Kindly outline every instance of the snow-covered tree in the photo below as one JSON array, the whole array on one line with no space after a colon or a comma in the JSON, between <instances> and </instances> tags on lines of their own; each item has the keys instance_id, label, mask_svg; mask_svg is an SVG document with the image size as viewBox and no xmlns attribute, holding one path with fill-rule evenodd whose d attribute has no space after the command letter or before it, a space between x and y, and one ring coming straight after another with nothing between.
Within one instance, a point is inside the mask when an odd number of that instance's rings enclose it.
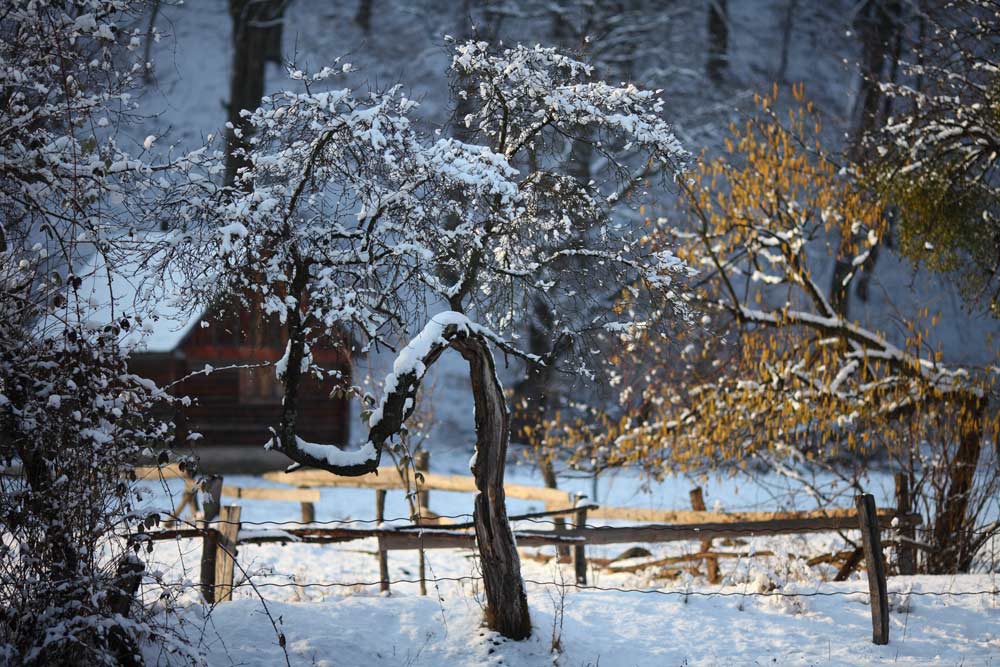
<instances>
[{"instance_id":1,"label":"snow-covered tree","mask_svg":"<svg viewBox=\"0 0 1000 667\"><path fill-rule=\"evenodd\" d=\"M1000 4L991 0L955 0L928 12L924 40L916 45L914 58L903 65L904 81L883 85L898 112L866 140L869 170L888 203L898 208L898 237L902 254L931 269L957 275L966 297L974 304L988 304L995 317L1000 315L1000 172L997 167L997 149L1000 139L997 111L1000 106L1000 60L997 56L997 41L1000 36Z\"/></svg>"},{"instance_id":2,"label":"snow-covered tree","mask_svg":"<svg viewBox=\"0 0 1000 667\"><path fill-rule=\"evenodd\" d=\"M928 351L927 332L910 323L903 337L873 330L839 316L813 274L833 252L829 238L843 238L843 230L861 241L850 247L850 264L856 272L886 231L880 202L838 166L817 140L818 119L804 101L784 124L773 111L776 94L762 99L761 113L734 131L726 154L703 162L692 171L680 217L652 233L655 242L678 243L678 255L703 271L699 299L715 335L693 337L684 352L684 365L659 360L655 340L640 340L623 364L625 409L622 418L606 417L586 434L597 446L575 453L578 459L590 456L606 465L639 464L658 475L670 470L739 469L755 462L795 475L816 464L832 472L858 458L885 453L899 471L907 474L920 510L925 514L924 570L937 573L969 570L978 551L997 530L985 513L1000 484L988 445L1000 426L990 402L996 384L990 373L945 364L940 351ZM550 426L550 439L579 443L582 426L570 423L561 428Z\"/></svg>"},{"instance_id":3,"label":"snow-covered tree","mask_svg":"<svg viewBox=\"0 0 1000 667\"><path fill-rule=\"evenodd\" d=\"M0 11L0 318L0 524L0 663L26 665L139 664L137 640L151 636L151 626L130 613L143 566L130 550L126 538L145 527L146 516L135 512L132 467L143 448L163 445L169 435L168 425L149 419L148 410L161 392L128 371L126 340L142 328L135 304L122 311L80 289L89 272L99 272L111 300L120 259L140 246L131 207L157 170L123 149L115 138L119 124L132 110L128 92L142 68L130 62L129 52L140 47L139 39L126 28L134 20L133 3L120 0L68 0L64 2L10 1Z\"/></svg>"},{"instance_id":4,"label":"snow-covered tree","mask_svg":"<svg viewBox=\"0 0 1000 667\"><path fill-rule=\"evenodd\" d=\"M514 339L528 306L540 298L550 304L554 322L548 351L573 347L571 369L591 376L599 366L586 360L598 339L663 328L690 319L682 281L689 269L666 248L652 250L643 234L615 221L609 212L616 199L656 172L670 180L687 156L661 116L663 103L654 92L589 79L589 66L548 48L519 46L499 51L480 41L456 45L451 70L466 100L468 143L422 131L409 116L417 104L398 86L382 92L359 93L349 89L318 89L347 64L312 75L291 71L306 92L275 94L247 118L253 132L236 188L219 201L192 201L181 217L208 222L206 226L191 225L192 255L213 257L210 266L191 271L193 291L208 295L219 289L249 295L286 323L290 341L277 369L285 388L283 415L268 445L297 462L347 476L376 470L383 450L404 427L426 369L449 347L469 361L476 408L477 452L471 466L480 492L474 503L489 625L510 637L525 638L531 629L517 555L504 508L503 477L509 427L507 407L495 371L492 347L542 365L551 356L521 353ZM344 449L345 443L310 443L297 436L297 398L303 374L324 372L311 362L309 350L319 339L349 335L367 350L373 345L391 346L417 322L421 332L402 348L368 419L369 433L359 449ZM538 159L584 125L615 179L583 183ZM642 154L634 172L621 157Z\"/></svg>"}]
</instances>

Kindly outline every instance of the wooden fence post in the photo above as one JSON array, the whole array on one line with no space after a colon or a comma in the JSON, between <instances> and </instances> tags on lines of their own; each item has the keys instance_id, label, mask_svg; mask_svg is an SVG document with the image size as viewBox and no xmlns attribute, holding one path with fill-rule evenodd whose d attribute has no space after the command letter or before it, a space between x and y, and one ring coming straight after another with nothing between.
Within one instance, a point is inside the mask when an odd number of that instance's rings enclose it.
<instances>
[{"instance_id":1,"label":"wooden fence post","mask_svg":"<svg viewBox=\"0 0 1000 667\"><path fill-rule=\"evenodd\" d=\"M720 581L719 564L719 559L715 556L710 556L706 555L704 559L706 566L707 575L710 583L715 584ZM706 504L704 500L703 491L701 487L697 487L688 492L693 510L703 512L707 510ZM707 554L712 548L712 539L706 539L701 542L700 551Z\"/></svg>"},{"instance_id":2,"label":"wooden fence post","mask_svg":"<svg viewBox=\"0 0 1000 667\"><path fill-rule=\"evenodd\" d=\"M201 484L201 489L204 494L203 511L202 517L204 521L212 521L219 516L223 485L223 477L219 475L212 475L205 478Z\"/></svg>"},{"instance_id":3,"label":"wooden fence post","mask_svg":"<svg viewBox=\"0 0 1000 667\"><path fill-rule=\"evenodd\" d=\"M421 450L414 453L413 457L414 467L417 472L424 473L429 472L429 461L430 457L429 452ZM420 510L429 509L429 490L424 489L417 492L417 506ZM423 487L422 483L419 487ZM414 480L416 486L416 480Z\"/></svg>"},{"instance_id":4,"label":"wooden fence post","mask_svg":"<svg viewBox=\"0 0 1000 667\"><path fill-rule=\"evenodd\" d=\"M118 564L116 570L116 586L109 595L109 605L112 612L125 618L129 618L132 604L140 586L144 569L144 563L132 552L126 552L125 556ZM136 657L140 652L133 638L125 631L121 625L117 625L109 629L108 642L113 651L118 655L118 664L127 665L138 665L144 663Z\"/></svg>"},{"instance_id":5,"label":"wooden fence post","mask_svg":"<svg viewBox=\"0 0 1000 667\"><path fill-rule=\"evenodd\" d=\"M217 601L216 580L217 557L219 541L219 533L209 522L218 515L221 502L223 480L221 476L212 476L201 481L201 489L206 495L203 516L198 523L199 528L204 530L200 568L200 582L203 596L207 604L213 604Z\"/></svg>"},{"instance_id":6,"label":"wooden fence post","mask_svg":"<svg viewBox=\"0 0 1000 667\"><path fill-rule=\"evenodd\" d=\"M380 591L385 592L389 592L389 580L387 558L387 551L385 543L382 537L378 537L378 557L380 584ZM384 521L386 494L386 490L382 489L376 489L376 525L381 526Z\"/></svg>"},{"instance_id":7,"label":"wooden fence post","mask_svg":"<svg viewBox=\"0 0 1000 667\"><path fill-rule=\"evenodd\" d=\"M315 521L315 505L311 502L300 502L301 514L301 519L302 523L307 524L311 523Z\"/></svg>"},{"instance_id":8,"label":"wooden fence post","mask_svg":"<svg viewBox=\"0 0 1000 667\"><path fill-rule=\"evenodd\" d=\"M240 526L241 508L236 505L222 507L219 519L218 542L215 569L216 601L221 602L231 600L234 584L235 564Z\"/></svg>"},{"instance_id":9,"label":"wooden fence post","mask_svg":"<svg viewBox=\"0 0 1000 667\"><path fill-rule=\"evenodd\" d=\"M211 605L216 601L215 581L216 559L218 540L218 531L203 520L199 522L199 528L205 531L203 537L200 570L200 582L203 596L206 603Z\"/></svg>"},{"instance_id":10,"label":"wooden fence post","mask_svg":"<svg viewBox=\"0 0 1000 667\"><path fill-rule=\"evenodd\" d=\"M868 577L873 630L873 643L879 645L889 644L889 612L884 560L874 497L870 494L857 495L855 499L857 508Z\"/></svg>"},{"instance_id":11,"label":"wooden fence post","mask_svg":"<svg viewBox=\"0 0 1000 667\"><path fill-rule=\"evenodd\" d=\"M916 566L916 553L913 541L916 535L914 526L904 525L897 530L897 563L899 574L904 575L914 575ZM901 516L911 513L911 502L908 476L901 472L895 475L896 496L897 504L897 514Z\"/></svg>"},{"instance_id":12,"label":"wooden fence post","mask_svg":"<svg viewBox=\"0 0 1000 667\"><path fill-rule=\"evenodd\" d=\"M573 546L573 559L575 574L575 580L578 585L587 585L587 565L585 549L585 544L582 542ZM581 508L576 510L575 515L575 526L578 530L586 527L587 508Z\"/></svg>"},{"instance_id":13,"label":"wooden fence post","mask_svg":"<svg viewBox=\"0 0 1000 667\"><path fill-rule=\"evenodd\" d=\"M109 597L111 611L127 618L130 614L130 609L141 582L145 567L142 561L133 553L129 552L118 564L116 571L116 590Z\"/></svg>"},{"instance_id":14,"label":"wooden fence post","mask_svg":"<svg viewBox=\"0 0 1000 667\"><path fill-rule=\"evenodd\" d=\"M426 569L425 550L421 547L418 552L418 567L419 589L420 595L427 596L426 579ZM422 490L417 493L418 521L424 517L429 515L429 490ZM429 463L430 453L424 450L421 450L414 453L414 466L417 471L423 473L429 472Z\"/></svg>"}]
</instances>

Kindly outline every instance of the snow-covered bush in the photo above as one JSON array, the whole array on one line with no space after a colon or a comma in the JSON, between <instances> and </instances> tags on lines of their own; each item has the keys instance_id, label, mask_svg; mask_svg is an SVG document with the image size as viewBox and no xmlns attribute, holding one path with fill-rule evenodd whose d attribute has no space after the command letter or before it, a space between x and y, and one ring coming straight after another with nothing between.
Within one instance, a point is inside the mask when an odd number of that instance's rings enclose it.
<instances>
[{"instance_id":1,"label":"snow-covered bush","mask_svg":"<svg viewBox=\"0 0 1000 667\"><path fill-rule=\"evenodd\" d=\"M996 208L1000 199L1000 175L997 170L996 147L1000 138L997 111L1000 100L1000 59L995 48L1000 34L1000 7L991 0L948 0L928 11L913 57L902 64L903 82L882 84L896 111L883 128L867 137L868 170L887 201L895 206L898 220L896 235L901 253L916 264L953 275L971 306L989 306L994 317L1000 317L1000 221Z\"/></svg>"},{"instance_id":2,"label":"snow-covered bush","mask_svg":"<svg viewBox=\"0 0 1000 667\"><path fill-rule=\"evenodd\" d=\"M140 40L128 30L134 3L123 0L9 1L0 13L0 280L0 498L0 663L29 665L138 664L138 641L154 632L130 607L143 570L129 537L156 521L134 511L133 465L142 449L165 442L170 427L148 418L150 405L162 397L153 385L129 373L123 339L141 325L138 303L120 311L82 292L82 266L102 266L112 302L118 260L141 249L133 209L155 170L120 148L114 136L131 109L128 91L141 67L129 63L129 51L137 48Z\"/></svg>"},{"instance_id":3,"label":"snow-covered bush","mask_svg":"<svg viewBox=\"0 0 1000 667\"><path fill-rule=\"evenodd\" d=\"M5 475L0 478L0 522L3 526L0 565L0 651L9 664L132 664L136 638L149 636L153 630L139 619L129 620L130 608L143 566L129 547L127 538L156 520L133 514L134 493L130 479L135 461L144 447L161 444L168 436L166 425L151 423L146 414L156 390L128 372L113 330L94 332L74 328L57 337L29 341L5 322L0 325L0 407L0 454Z\"/></svg>"}]
</instances>

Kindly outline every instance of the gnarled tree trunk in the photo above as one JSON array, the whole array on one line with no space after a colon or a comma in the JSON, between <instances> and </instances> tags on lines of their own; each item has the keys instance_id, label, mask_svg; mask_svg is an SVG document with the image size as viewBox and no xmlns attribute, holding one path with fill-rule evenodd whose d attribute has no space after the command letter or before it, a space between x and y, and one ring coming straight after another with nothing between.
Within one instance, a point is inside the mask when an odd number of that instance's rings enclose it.
<instances>
[{"instance_id":1,"label":"gnarled tree trunk","mask_svg":"<svg viewBox=\"0 0 1000 667\"><path fill-rule=\"evenodd\" d=\"M476 455L472 469L478 491L475 501L474 520L487 601L487 626L513 640L527 638L531 633L531 625L517 551L506 514L504 484L505 461L509 438L509 415L503 394L503 389L497 377L493 356L485 340L481 336L455 337L451 343L469 363L475 407L476 435Z\"/></svg>"},{"instance_id":2,"label":"gnarled tree trunk","mask_svg":"<svg viewBox=\"0 0 1000 667\"><path fill-rule=\"evenodd\" d=\"M510 418L488 339L460 313L440 313L406 348L418 353L395 365L377 415L370 421L369 442L371 453L368 459L337 465L313 449L306 453L296 438L296 403L305 341L296 331L305 326L295 312L288 317L290 344L284 378L285 402L281 425L269 445L300 464L327 470L339 475L356 476L376 471L385 442L398 433L414 410L416 394L427 369L449 348L457 350L469 363L475 407L476 451L472 469L478 491L475 499L474 522L487 601L486 620L488 627L509 638L524 639L531 635L531 624L517 550L506 513L504 486L504 471L509 438Z\"/></svg>"}]
</instances>

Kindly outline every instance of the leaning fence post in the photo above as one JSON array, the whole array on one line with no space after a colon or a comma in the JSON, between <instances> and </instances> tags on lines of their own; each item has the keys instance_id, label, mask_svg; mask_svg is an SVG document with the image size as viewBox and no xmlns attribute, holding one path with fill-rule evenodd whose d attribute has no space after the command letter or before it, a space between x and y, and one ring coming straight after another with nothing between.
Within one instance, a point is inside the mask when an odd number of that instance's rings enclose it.
<instances>
[{"instance_id":1,"label":"leaning fence post","mask_svg":"<svg viewBox=\"0 0 1000 667\"><path fill-rule=\"evenodd\" d=\"M214 604L217 598L216 593L216 574L219 533L209 522L218 515L221 502L222 476L212 476L203 480L200 484L201 489L205 496L203 504L203 517L198 523L198 527L204 531L200 569L200 582L203 596L207 604Z\"/></svg>"},{"instance_id":2,"label":"leaning fence post","mask_svg":"<svg viewBox=\"0 0 1000 667\"><path fill-rule=\"evenodd\" d=\"M234 505L223 507L219 517L218 543L216 561L215 582L218 592L216 598L218 602L231 601L234 584L235 564L240 526L241 507Z\"/></svg>"},{"instance_id":3,"label":"leaning fence post","mask_svg":"<svg viewBox=\"0 0 1000 667\"><path fill-rule=\"evenodd\" d=\"M705 554L704 560L706 567L706 572L710 583L715 584L720 581L719 566L719 561L717 557L713 555L706 555L712 550L712 539L707 539L701 541L700 551ZM689 495L693 510L703 512L707 510L704 498L702 487L696 487L689 492Z\"/></svg>"},{"instance_id":4,"label":"leaning fence post","mask_svg":"<svg viewBox=\"0 0 1000 667\"><path fill-rule=\"evenodd\" d=\"M911 575L915 573L916 557L915 548L913 542L915 538L915 529L907 524L897 529L897 537L898 545L896 550L899 574L904 575ZM911 505L909 485L909 477L904 473L900 472L895 475L896 496L897 504L897 516L900 520L911 512Z\"/></svg>"},{"instance_id":5,"label":"leaning fence post","mask_svg":"<svg viewBox=\"0 0 1000 667\"><path fill-rule=\"evenodd\" d=\"M866 564L869 587L873 630L873 643L881 646L889 643L889 616L888 599L884 561L882 550L879 526L874 498L871 494L857 495L855 500L858 513Z\"/></svg>"},{"instance_id":6,"label":"leaning fence post","mask_svg":"<svg viewBox=\"0 0 1000 667\"><path fill-rule=\"evenodd\" d=\"M166 527L172 527L177 524L178 520L188 505L191 504L193 512L197 510L197 490L195 481L190 478L184 478L184 490L178 502L173 510L173 518L166 522Z\"/></svg>"},{"instance_id":7,"label":"leaning fence post","mask_svg":"<svg viewBox=\"0 0 1000 667\"><path fill-rule=\"evenodd\" d=\"M387 552L383 538L380 535L377 539L378 545L378 555L380 586L380 591L385 592L389 592L389 580L387 558ZM384 521L386 494L386 490L382 489L376 489L376 526L381 527Z\"/></svg>"},{"instance_id":8,"label":"leaning fence post","mask_svg":"<svg viewBox=\"0 0 1000 667\"><path fill-rule=\"evenodd\" d=\"M579 585L586 585L587 581L587 566L585 548L585 543L581 541L573 546L573 559L576 583ZM575 515L575 528L580 531L586 527L587 508L583 507L576 510Z\"/></svg>"}]
</instances>

